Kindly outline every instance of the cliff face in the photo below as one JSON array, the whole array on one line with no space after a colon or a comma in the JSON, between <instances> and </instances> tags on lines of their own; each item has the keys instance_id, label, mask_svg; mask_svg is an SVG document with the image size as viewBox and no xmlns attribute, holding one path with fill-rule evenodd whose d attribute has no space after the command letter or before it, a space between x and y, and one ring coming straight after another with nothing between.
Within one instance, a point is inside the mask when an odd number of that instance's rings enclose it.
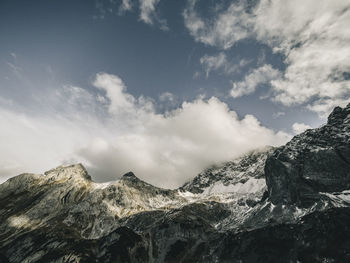
<instances>
[{"instance_id":1,"label":"cliff face","mask_svg":"<svg viewBox=\"0 0 350 263\"><path fill-rule=\"evenodd\" d=\"M339 192L345 190L350 189L350 104L344 109L339 107L335 108L328 118L327 124L320 128L307 131L294 137L290 142L276 150L271 157L267 159L265 167L266 183L267 183L270 200L275 204L282 203L288 204L295 203L301 206L309 206L320 198L319 193L326 193Z\"/></svg>"},{"instance_id":2,"label":"cliff face","mask_svg":"<svg viewBox=\"0 0 350 263\"><path fill-rule=\"evenodd\" d=\"M327 124L318 129L309 130L295 137L287 144L276 149L268 148L258 150L226 163L208 168L182 187L172 190L155 187L139 179L131 172L126 174L118 181L100 184L93 181L81 164L52 169L43 175L23 174L10 179L0 186L0 262L346 262L350 260L350 229L348 225L350 215L350 103L345 109L336 108L329 117Z\"/></svg>"}]
</instances>

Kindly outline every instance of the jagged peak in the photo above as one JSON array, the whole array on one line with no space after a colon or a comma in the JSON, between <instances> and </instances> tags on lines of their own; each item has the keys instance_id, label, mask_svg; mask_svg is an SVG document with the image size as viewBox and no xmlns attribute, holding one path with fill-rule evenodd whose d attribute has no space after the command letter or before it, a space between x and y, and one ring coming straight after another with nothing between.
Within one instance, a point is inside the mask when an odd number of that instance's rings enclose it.
<instances>
[{"instance_id":1,"label":"jagged peak","mask_svg":"<svg viewBox=\"0 0 350 263\"><path fill-rule=\"evenodd\" d=\"M128 182L134 184L149 185L147 186L156 187L152 185L148 183L147 183L139 178L132 172L131 171L126 173L120 178L120 181Z\"/></svg>"},{"instance_id":2,"label":"jagged peak","mask_svg":"<svg viewBox=\"0 0 350 263\"><path fill-rule=\"evenodd\" d=\"M125 173L120 179L121 181L125 181L135 183L141 183L148 184L136 176L133 172L130 171L130 172Z\"/></svg>"},{"instance_id":3,"label":"jagged peak","mask_svg":"<svg viewBox=\"0 0 350 263\"><path fill-rule=\"evenodd\" d=\"M169 193L175 191L158 187L144 181L138 177L132 172L127 172L120 178L119 182L120 182L123 184L133 188L141 189L144 191L153 191L158 193L162 193L169 194Z\"/></svg>"},{"instance_id":4,"label":"jagged peak","mask_svg":"<svg viewBox=\"0 0 350 263\"><path fill-rule=\"evenodd\" d=\"M338 106L333 109L333 110L328 117L328 119L327 124L332 125L339 124L343 123L346 118L350 115L350 102L346 107L342 108Z\"/></svg>"},{"instance_id":5,"label":"jagged peak","mask_svg":"<svg viewBox=\"0 0 350 263\"><path fill-rule=\"evenodd\" d=\"M65 178L69 179L80 178L91 181L91 177L88 173L84 166L80 163L76 164L66 166L62 165L50 170L45 172L45 176L55 178Z\"/></svg>"},{"instance_id":6,"label":"jagged peak","mask_svg":"<svg viewBox=\"0 0 350 263\"><path fill-rule=\"evenodd\" d=\"M92 182L91 177L83 165L79 163L80 164L76 164L65 166L62 165L48 171L43 174L25 173L20 174L9 179L0 185L0 198L2 194L7 194L12 191L17 192L34 186L36 187L44 184L61 181L65 181L74 180L78 182Z\"/></svg>"},{"instance_id":7,"label":"jagged peak","mask_svg":"<svg viewBox=\"0 0 350 263\"><path fill-rule=\"evenodd\" d=\"M125 173L122 177L122 179L126 179L131 178L139 179L134 173L130 171L130 172Z\"/></svg>"},{"instance_id":8,"label":"jagged peak","mask_svg":"<svg viewBox=\"0 0 350 263\"><path fill-rule=\"evenodd\" d=\"M319 194L324 193L341 192L350 188L349 160L350 152L350 103L345 107L335 107L329 116L327 124L315 129L310 129L300 134L293 137L287 144L276 149L272 156L268 158L265 164L265 172L269 195L269 199L275 204L297 204L298 206L309 207L320 200Z\"/></svg>"}]
</instances>

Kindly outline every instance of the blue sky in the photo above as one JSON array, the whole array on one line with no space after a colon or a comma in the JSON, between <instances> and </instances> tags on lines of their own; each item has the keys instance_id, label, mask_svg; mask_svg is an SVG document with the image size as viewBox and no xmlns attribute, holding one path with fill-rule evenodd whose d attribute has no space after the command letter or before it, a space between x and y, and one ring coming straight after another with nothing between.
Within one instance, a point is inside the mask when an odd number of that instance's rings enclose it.
<instances>
[{"instance_id":1,"label":"blue sky","mask_svg":"<svg viewBox=\"0 0 350 263\"><path fill-rule=\"evenodd\" d=\"M171 1L161 0L31 1L3 0L0 4L0 104L3 120L8 121L8 133L3 132L1 139L12 157L5 157L0 176L6 178L18 172L30 170L38 173L52 165L81 160L95 174L106 174L97 180L110 180L127 171L128 167L116 168L112 163L124 162L133 170L145 174L144 179L155 182L160 176L153 176L156 165L148 164L135 166L132 157L120 160L122 134L137 135L140 140L167 140L166 132L149 137L153 128L161 129L166 125L180 131L185 128L178 126L176 118L198 105L213 107L212 112L216 112L216 106L226 108L223 114L233 115L239 128L228 127L227 131L233 129L232 136L238 136L244 142L244 129L256 130L257 134L272 133L270 138L251 135L257 146L282 143L283 139L272 137L284 134L284 141L308 127L317 127L325 122L325 117L334 106L346 104L350 99L349 80L350 67L348 42L349 3L340 0L334 3L311 1L305 5L302 1L289 1L284 5L274 1L199 1L189 0ZM217 142L213 140L225 133L224 128L196 142L180 133L172 134L181 142L190 143L177 151L173 145L143 146L136 144L154 164L161 159L167 164L162 171L174 179L170 186L182 183L208 164L232 158L254 148L250 143L243 145L229 140ZM218 151L229 152L217 159L212 155L201 157L196 153L184 150L196 143L205 145L207 141L218 143ZM96 140L110 157L110 167L104 172L98 167L106 165L96 157L97 153L81 154L83 148L87 153ZM35 129L40 125L50 133L49 121L58 125L56 139L45 134L47 141L43 143ZM28 157L37 151L46 156L51 156L44 166ZM251 115L260 123L254 128L244 126L244 118ZM172 161L176 154L181 154L198 163L193 167L183 160ZM93 123L90 134L81 134L86 118ZM211 118L189 129L203 129L211 125ZM56 149L55 140L64 140L65 149ZM74 123L71 133L64 130L66 122ZM235 151L219 147L221 144L241 148ZM132 108L133 114L116 105L122 101L124 106ZM151 122L160 115L163 119L160 126ZM10 135L13 129L22 130L24 134ZM35 149L39 141L43 144L39 150ZM74 136L86 139L80 143ZM183 176L185 169L192 172ZM140 121L140 115L149 116ZM197 120L202 116L190 115ZM213 120L222 117L212 115ZM16 152L10 146L16 144Z\"/></svg>"}]
</instances>

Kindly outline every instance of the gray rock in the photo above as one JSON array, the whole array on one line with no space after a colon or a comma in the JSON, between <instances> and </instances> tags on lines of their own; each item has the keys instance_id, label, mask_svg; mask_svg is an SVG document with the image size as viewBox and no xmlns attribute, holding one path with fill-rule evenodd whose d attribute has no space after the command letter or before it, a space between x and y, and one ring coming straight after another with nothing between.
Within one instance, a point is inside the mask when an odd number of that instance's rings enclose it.
<instances>
[{"instance_id":1,"label":"gray rock","mask_svg":"<svg viewBox=\"0 0 350 263\"><path fill-rule=\"evenodd\" d=\"M296 136L288 143L284 146L278 148L266 161L265 170L266 181L270 200L276 204L282 203L286 204L290 204L294 203L300 206L309 206L319 199L320 193L324 192L329 193L342 191L350 188L350 104L343 109L338 107L330 114L327 124L317 129L308 130L301 134Z\"/></svg>"}]
</instances>

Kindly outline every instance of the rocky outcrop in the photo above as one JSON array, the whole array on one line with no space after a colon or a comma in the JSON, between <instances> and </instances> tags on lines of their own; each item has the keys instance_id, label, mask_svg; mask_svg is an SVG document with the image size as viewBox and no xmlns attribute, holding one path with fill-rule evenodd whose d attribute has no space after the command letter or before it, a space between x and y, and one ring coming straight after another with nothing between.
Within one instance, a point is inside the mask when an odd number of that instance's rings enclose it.
<instances>
[{"instance_id":1,"label":"rocky outcrop","mask_svg":"<svg viewBox=\"0 0 350 263\"><path fill-rule=\"evenodd\" d=\"M312 206L320 197L320 193L326 193L339 192L350 188L350 104L344 108L336 107L330 115L327 124L317 129L310 129L301 134L294 137L289 143L277 149L266 161L265 170L266 181L270 200L275 204L296 204L302 207Z\"/></svg>"}]
</instances>

